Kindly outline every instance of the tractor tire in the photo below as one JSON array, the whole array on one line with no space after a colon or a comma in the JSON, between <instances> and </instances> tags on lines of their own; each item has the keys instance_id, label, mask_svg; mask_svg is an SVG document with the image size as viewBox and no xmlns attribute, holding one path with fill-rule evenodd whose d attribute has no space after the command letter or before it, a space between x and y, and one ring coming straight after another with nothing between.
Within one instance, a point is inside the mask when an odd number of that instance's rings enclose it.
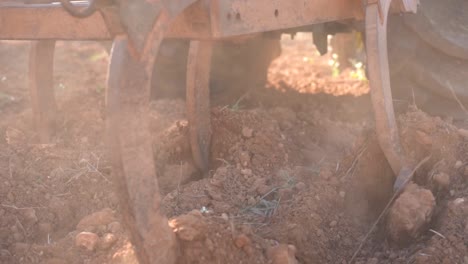
<instances>
[{"instance_id":1,"label":"tractor tire","mask_svg":"<svg viewBox=\"0 0 468 264\"><path fill-rule=\"evenodd\" d=\"M280 44L279 37L269 37L261 35L256 37L246 40L241 43L223 42L219 42L215 43L213 51L210 82L210 92L213 105L228 104L235 102L244 94L249 90L256 87L265 85L267 78L267 72L271 61L280 55ZM187 61L189 41L169 39L163 41L156 61L153 70L153 76L151 98L154 100L162 98L185 98Z\"/></svg>"},{"instance_id":2,"label":"tractor tire","mask_svg":"<svg viewBox=\"0 0 468 264\"><path fill-rule=\"evenodd\" d=\"M468 26L468 2L464 0L422 0L417 14L406 14L390 18L388 29L388 50L392 89L397 107L400 101L407 105L414 104L419 108L433 115L450 116L456 119L467 118L467 111L463 108L468 108Z\"/></svg>"}]
</instances>

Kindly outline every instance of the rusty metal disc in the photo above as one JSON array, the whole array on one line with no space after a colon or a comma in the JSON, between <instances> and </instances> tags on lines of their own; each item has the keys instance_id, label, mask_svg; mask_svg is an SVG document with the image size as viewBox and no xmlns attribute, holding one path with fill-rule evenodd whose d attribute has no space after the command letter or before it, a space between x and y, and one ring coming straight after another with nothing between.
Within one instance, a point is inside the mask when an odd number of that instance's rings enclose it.
<instances>
[{"instance_id":1,"label":"rusty metal disc","mask_svg":"<svg viewBox=\"0 0 468 264\"><path fill-rule=\"evenodd\" d=\"M187 116L189 124L189 137L193 158L198 168L205 172L209 169L211 132L210 109L210 97L209 88L212 48L212 43L208 41L191 41L189 51L187 73L187 85L186 90Z\"/></svg>"},{"instance_id":2,"label":"rusty metal disc","mask_svg":"<svg viewBox=\"0 0 468 264\"><path fill-rule=\"evenodd\" d=\"M57 110L57 105L55 99L53 83L53 68L55 45L55 40L42 40L40 41L32 41L31 45L29 61L29 86L35 126L41 143L48 143L50 140L56 126Z\"/></svg>"}]
</instances>

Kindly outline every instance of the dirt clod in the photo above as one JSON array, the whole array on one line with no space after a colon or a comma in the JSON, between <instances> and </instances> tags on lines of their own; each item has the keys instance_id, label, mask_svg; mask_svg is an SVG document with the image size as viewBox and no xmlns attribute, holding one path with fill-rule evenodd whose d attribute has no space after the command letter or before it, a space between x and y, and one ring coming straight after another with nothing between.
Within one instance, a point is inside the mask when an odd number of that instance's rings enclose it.
<instances>
[{"instance_id":1,"label":"dirt clod","mask_svg":"<svg viewBox=\"0 0 468 264\"><path fill-rule=\"evenodd\" d=\"M202 214L198 210L194 210L189 213L185 215L180 216L170 221L170 225L173 229L179 239L186 241L191 241L198 240L204 237L205 227L206 229Z\"/></svg>"},{"instance_id":2,"label":"dirt clod","mask_svg":"<svg viewBox=\"0 0 468 264\"><path fill-rule=\"evenodd\" d=\"M281 244L276 246L269 249L268 252L268 256L272 264L298 264L298 263L295 256L296 252L296 248L292 245L287 245Z\"/></svg>"},{"instance_id":3,"label":"dirt clod","mask_svg":"<svg viewBox=\"0 0 468 264\"><path fill-rule=\"evenodd\" d=\"M448 187L450 183L450 176L446 173L440 172L442 173L438 173L433 176L433 179L435 183L439 189L444 189L448 188Z\"/></svg>"},{"instance_id":4,"label":"dirt clod","mask_svg":"<svg viewBox=\"0 0 468 264\"><path fill-rule=\"evenodd\" d=\"M117 238L114 234L110 233L106 233L100 238L99 243L99 248L103 250L106 250L113 246L117 240Z\"/></svg>"},{"instance_id":5,"label":"dirt clod","mask_svg":"<svg viewBox=\"0 0 468 264\"><path fill-rule=\"evenodd\" d=\"M75 238L75 244L78 248L83 249L89 252L90 252L94 251L96 247L99 240L99 236L94 233L88 232L80 232Z\"/></svg>"},{"instance_id":6,"label":"dirt clod","mask_svg":"<svg viewBox=\"0 0 468 264\"><path fill-rule=\"evenodd\" d=\"M303 182L298 182L298 184L297 182L295 186L296 188L296 189L300 191L300 190L304 190L306 188L306 184Z\"/></svg>"},{"instance_id":7,"label":"dirt clod","mask_svg":"<svg viewBox=\"0 0 468 264\"><path fill-rule=\"evenodd\" d=\"M409 241L418 237L430 221L432 216L435 205L435 200L432 192L413 183L409 183L402 194L398 197L389 211L387 227L390 238L395 242L402 244L408 243Z\"/></svg>"},{"instance_id":8,"label":"dirt clod","mask_svg":"<svg viewBox=\"0 0 468 264\"><path fill-rule=\"evenodd\" d=\"M234 242L236 246L236 247L241 248L247 247L251 245L251 241L249 237L244 234L240 234L235 238Z\"/></svg>"},{"instance_id":9,"label":"dirt clod","mask_svg":"<svg viewBox=\"0 0 468 264\"><path fill-rule=\"evenodd\" d=\"M118 234L118 233L122 232L122 224L121 226L120 222L115 221L110 223L109 223L107 227L107 228L110 232L114 234Z\"/></svg>"},{"instance_id":10,"label":"dirt clod","mask_svg":"<svg viewBox=\"0 0 468 264\"><path fill-rule=\"evenodd\" d=\"M103 225L106 226L116 220L114 214L114 213L111 209L107 208L100 211L91 214L86 216L80 220L80 221L75 228L79 231L93 231L97 229L98 227Z\"/></svg>"}]
</instances>

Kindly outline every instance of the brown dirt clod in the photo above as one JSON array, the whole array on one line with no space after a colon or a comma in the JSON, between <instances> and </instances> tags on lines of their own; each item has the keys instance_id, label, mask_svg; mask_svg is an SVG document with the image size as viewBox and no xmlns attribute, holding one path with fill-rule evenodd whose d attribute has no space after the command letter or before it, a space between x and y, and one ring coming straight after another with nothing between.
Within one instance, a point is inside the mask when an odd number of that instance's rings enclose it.
<instances>
[{"instance_id":1,"label":"brown dirt clod","mask_svg":"<svg viewBox=\"0 0 468 264\"><path fill-rule=\"evenodd\" d=\"M401 244L405 244L419 236L431 220L434 208L436 204L432 192L413 183L409 183L406 187L401 195L397 198L389 211L387 222L387 228L390 238L395 242Z\"/></svg>"},{"instance_id":2,"label":"brown dirt clod","mask_svg":"<svg viewBox=\"0 0 468 264\"><path fill-rule=\"evenodd\" d=\"M94 251L98 243L99 239L98 235L94 233L88 232L81 232L76 236L75 240L75 244L78 248L83 249L89 252L90 252Z\"/></svg>"}]
</instances>

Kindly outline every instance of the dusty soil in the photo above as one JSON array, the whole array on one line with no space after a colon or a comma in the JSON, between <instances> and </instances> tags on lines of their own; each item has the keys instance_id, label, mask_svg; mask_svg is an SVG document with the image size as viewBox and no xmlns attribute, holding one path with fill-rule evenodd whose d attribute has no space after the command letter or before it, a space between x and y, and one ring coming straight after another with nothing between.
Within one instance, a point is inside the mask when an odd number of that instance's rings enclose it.
<instances>
[{"instance_id":1,"label":"dusty soil","mask_svg":"<svg viewBox=\"0 0 468 264\"><path fill-rule=\"evenodd\" d=\"M392 196L393 175L376 142L366 81L354 78L348 69L337 76L329 62L333 57L318 57L310 39L283 40L283 54L270 66L267 86L257 88L222 105L212 105L213 140L211 152L212 168L208 176L202 177L193 164L188 143L184 103L181 99L162 99L152 102L150 117L155 156L165 211L180 243L180 263L348 263L376 219ZM106 158L104 142L104 88L108 57L101 44L88 42L58 43L55 62L56 92L60 113L58 130L51 144L39 144L32 124L27 85L27 53L29 44L24 42L0 42L0 202L0 263L138 263L122 220L112 180L112 170ZM429 160L419 169L408 187L365 242L356 259L356 263L468 263L468 129L468 122L429 116L412 106L399 116L402 142L413 165L429 155Z\"/></svg>"}]
</instances>

